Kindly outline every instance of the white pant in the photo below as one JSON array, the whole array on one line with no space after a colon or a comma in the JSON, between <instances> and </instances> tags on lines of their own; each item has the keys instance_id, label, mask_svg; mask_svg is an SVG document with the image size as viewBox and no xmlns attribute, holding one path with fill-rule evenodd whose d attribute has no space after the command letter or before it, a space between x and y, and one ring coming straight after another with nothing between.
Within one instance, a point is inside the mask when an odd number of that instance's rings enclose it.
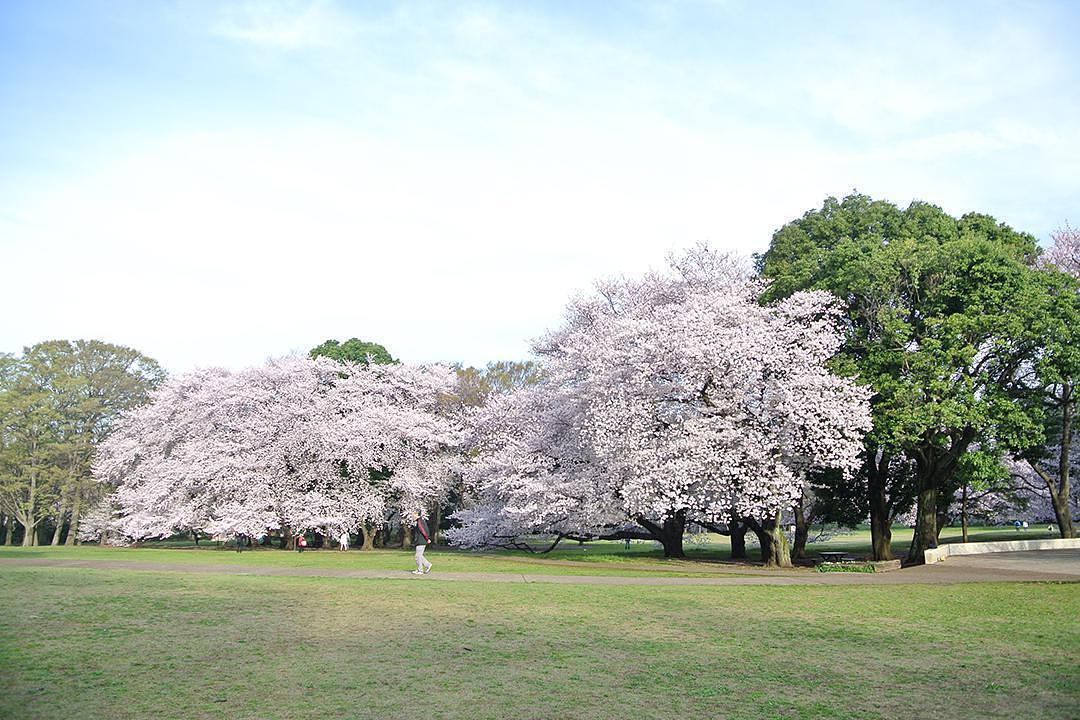
<instances>
[{"instance_id":1,"label":"white pant","mask_svg":"<svg viewBox=\"0 0 1080 720\"><path fill-rule=\"evenodd\" d=\"M417 566L417 569L422 571L431 567L432 565L424 556L426 545L417 545L415 548L415 558Z\"/></svg>"}]
</instances>

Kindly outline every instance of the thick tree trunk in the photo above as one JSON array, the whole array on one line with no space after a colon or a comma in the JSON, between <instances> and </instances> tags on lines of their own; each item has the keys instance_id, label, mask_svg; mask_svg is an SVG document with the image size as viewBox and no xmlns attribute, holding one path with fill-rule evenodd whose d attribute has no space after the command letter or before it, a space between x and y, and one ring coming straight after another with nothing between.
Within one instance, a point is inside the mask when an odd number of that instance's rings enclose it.
<instances>
[{"instance_id":1,"label":"thick tree trunk","mask_svg":"<svg viewBox=\"0 0 1080 720\"><path fill-rule=\"evenodd\" d=\"M792 557L798 559L806 558L806 546L808 539L809 527L804 510L804 496L800 496L800 498L794 509L795 527L795 532L792 553Z\"/></svg>"},{"instance_id":2,"label":"thick tree trunk","mask_svg":"<svg viewBox=\"0 0 1080 720\"><path fill-rule=\"evenodd\" d=\"M1051 499L1056 518L1058 522L1059 534L1061 538L1076 538L1075 530L1068 505L1067 499L1061 497L1056 493L1051 492Z\"/></svg>"},{"instance_id":3,"label":"thick tree trunk","mask_svg":"<svg viewBox=\"0 0 1080 720\"><path fill-rule=\"evenodd\" d=\"M77 534L81 511L82 496L81 491L81 485L77 484L72 501L71 515L67 537L65 541L65 546L73 546L78 542L78 538Z\"/></svg>"},{"instance_id":4,"label":"thick tree trunk","mask_svg":"<svg viewBox=\"0 0 1080 720\"><path fill-rule=\"evenodd\" d=\"M1068 500L1069 486L1069 479L1067 470L1063 477L1060 473L1057 482L1036 463L1032 462L1031 466L1047 485L1048 490L1061 538L1072 538L1076 537L1074 525L1072 521Z\"/></svg>"},{"instance_id":5,"label":"thick tree trunk","mask_svg":"<svg viewBox=\"0 0 1080 720\"><path fill-rule=\"evenodd\" d=\"M1058 482L1035 463L1030 463L1032 467L1041 478L1046 483L1059 530L1060 538L1072 538L1076 537L1074 525L1072 521L1068 500L1069 486L1069 478L1067 469L1063 475L1059 472Z\"/></svg>"},{"instance_id":6,"label":"thick tree trunk","mask_svg":"<svg viewBox=\"0 0 1080 720\"><path fill-rule=\"evenodd\" d=\"M916 511L916 525L908 556L908 562L920 564L924 562L924 556L925 550L937 547L937 500L938 488L936 482L929 482L924 484L921 480Z\"/></svg>"},{"instance_id":7,"label":"thick tree trunk","mask_svg":"<svg viewBox=\"0 0 1080 720\"><path fill-rule=\"evenodd\" d=\"M781 516L778 512L775 517L763 522L759 522L753 518L746 518L745 522L755 534L759 541L761 552L761 560L767 567L792 567L790 546L783 532L783 527L781 523Z\"/></svg>"},{"instance_id":8,"label":"thick tree trunk","mask_svg":"<svg viewBox=\"0 0 1080 720\"><path fill-rule=\"evenodd\" d=\"M295 550L294 541L295 541L291 527L285 526L282 530L280 548L288 550Z\"/></svg>"},{"instance_id":9,"label":"thick tree trunk","mask_svg":"<svg viewBox=\"0 0 1080 720\"><path fill-rule=\"evenodd\" d=\"M367 524L364 524L361 529L362 537L362 543L361 550L368 551L374 550L374 538L376 530Z\"/></svg>"},{"instance_id":10,"label":"thick tree trunk","mask_svg":"<svg viewBox=\"0 0 1080 720\"><path fill-rule=\"evenodd\" d=\"M748 559L746 547L746 534L748 529L746 524L734 518L729 523L730 532L731 554L731 559Z\"/></svg>"},{"instance_id":11,"label":"thick tree trunk","mask_svg":"<svg viewBox=\"0 0 1080 720\"><path fill-rule=\"evenodd\" d=\"M893 555L891 547L892 540L891 535L891 524L887 514L871 514L871 521L872 551L872 559L876 561L889 560L893 560Z\"/></svg>"},{"instance_id":12,"label":"thick tree trunk","mask_svg":"<svg viewBox=\"0 0 1080 720\"><path fill-rule=\"evenodd\" d=\"M402 525L402 549L413 550L413 533L412 531L413 527L411 523L408 523L403 520Z\"/></svg>"},{"instance_id":13,"label":"thick tree trunk","mask_svg":"<svg viewBox=\"0 0 1080 720\"><path fill-rule=\"evenodd\" d=\"M778 567L783 568L792 567L790 546L784 533L779 512L776 516L762 525L763 532L759 537L761 541L761 555L763 563L769 567Z\"/></svg>"},{"instance_id":14,"label":"thick tree trunk","mask_svg":"<svg viewBox=\"0 0 1080 720\"><path fill-rule=\"evenodd\" d=\"M938 444L939 438L928 436L922 445L915 450L917 485L918 490L916 516L916 528L906 561L910 564L923 564L925 551L936 547L944 517L939 518L938 511L939 494L955 471L959 459L974 439L975 433L973 429L968 428L950 436L950 447L944 451Z\"/></svg>"},{"instance_id":15,"label":"thick tree trunk","mask_svg":"<svg viewBox=\"0 0 1080 720\"><path fill-rule=\"evenodd\" d=\"M872 546L872 559L876 561L893 560L891 546L891 514L889 510L886 493L888 473L891 457L888 452L882 451L880 459L873 457L868 458L869 500L870 522Z\"/></svg>"},{"instance_id":16,"label":"thick tree trunk","mask_svg":"<svg viewBox=\"0 0 1080 720\"><path fill-rule=\"evenodd\" d=\"M655 523L643 517L638 517L637 522L650 532L653 538L662 544L665 558L685 558L685 553L683 547L683 536L685 529L686 510L680 510L665 518L661 524Z\"/></svg>"}]
</instances>

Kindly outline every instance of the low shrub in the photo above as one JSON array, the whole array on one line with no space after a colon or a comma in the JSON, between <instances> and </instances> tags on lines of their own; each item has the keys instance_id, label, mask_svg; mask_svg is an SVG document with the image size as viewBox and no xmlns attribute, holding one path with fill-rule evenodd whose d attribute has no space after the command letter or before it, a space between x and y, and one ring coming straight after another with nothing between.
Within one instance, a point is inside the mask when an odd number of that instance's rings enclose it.
<instances>
[{"instance_id":1,"label":"low shrub","mask_svg":"<svg viewBox=\"0 0 1080 720\"><path fill-rule=\"evenodd\" d=\"M873 573L876 571L873 563L851 562L822 562L817 568L819 572L844 572L867 573Z\"/></svg>"}]
</instances>

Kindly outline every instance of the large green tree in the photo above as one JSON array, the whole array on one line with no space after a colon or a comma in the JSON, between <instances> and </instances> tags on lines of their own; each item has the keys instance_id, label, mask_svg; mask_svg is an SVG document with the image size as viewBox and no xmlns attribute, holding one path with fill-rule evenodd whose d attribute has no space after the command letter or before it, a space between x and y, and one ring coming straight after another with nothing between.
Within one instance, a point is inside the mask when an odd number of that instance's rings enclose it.
<instances>
[{"instance_id":1,"label":"large green tree","mask_svg":"<svg viewBox=\"0 0 1080 720\"><path fill-rule=\"evenodd\" d=\"M0 377L0 505L24 527L23 545L37 543L37 528L45 518L54 521L53 544L59 544L65 524L69 527L66 544L75 543L82 508L95 499L86 496L94 485L89 482L94 450L120 412L146 401L149 391L165 377L161 365L134 349L94 340L46 341L25 349L21 357L10 359Z\"/></svg>"},{"instance_id":2,"label":"large green tree","mask_svg":"<svg viewBox=\"0 0 1080 720\"><path fill-rule=\"evenodd\" d=\"M365 365L372 364L391 364L397 362L381 344L361 340L357 338L352 338L342 343L336 340L329 339L309 351L309 357L326 357L340 361L347 361Z\"/></svg>"},{"instance_id":3,"label":"large green tree","mask_svg":"<svg viewBox=\"0 0 1080 720\"><path fill-rule=\"evenodd\" d=\"M841 201L834 198L776 232L768 251L759 258L759 271L772 281L767 299L781 298L801 289L814 288L832 291L846 302L847 341L836 367L873 385L874 431L868 435L863 469L856 481L867 486L875 558L888 559L892 502L912 492L917 499L916 529L908 560L920 562L926 549L935 546L941 524L938 515L948 508L958 487L962 457L976 443L985 448L1026 448L1040 441L1040 413L1019 400L1028 390L1029 372L1055 322L1049 276L1033 267L1039 251L1034 238L978 213L955 219L936 206L917 201L905 209L855 193ZM912 464L911 487L889 489L897 478L890 472L899 454Z\"/></svg>"},{"instance_id":4,"label":"large green tree","mask_svg":"<svg viewBox=\"0 0 1080 720\"><path fill-rule=\"evenodd\" d=\"M18 362L16 370L8 374L0 398L0 504L6 514L23 527L23 546L38 545L38 526L50 513L62 490L63 470L60 463L63 421L50 390L51 380L46 369L27 362ZM15 528L9 524L9 544Z\"/></svg>"}]
</instances>

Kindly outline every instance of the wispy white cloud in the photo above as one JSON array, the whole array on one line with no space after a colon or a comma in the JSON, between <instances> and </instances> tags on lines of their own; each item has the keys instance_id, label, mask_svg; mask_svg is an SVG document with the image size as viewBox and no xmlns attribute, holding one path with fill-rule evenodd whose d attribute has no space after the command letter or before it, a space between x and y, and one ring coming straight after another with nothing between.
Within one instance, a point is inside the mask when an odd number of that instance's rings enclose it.
<instances>
[{"instance_id":1,"label":"wispy white cloud","mask_svg":"<svg viewBox=\"0 0 1080 720\"><path fill-rule=\"evenodd\" d=\"M223 7L211 29L214 34L235 41L273 50L291 50L334 47L350 39L359 30L359 26L351 16L329 0L245 0L247 1Z\"/></svg>"}]
</instances>

